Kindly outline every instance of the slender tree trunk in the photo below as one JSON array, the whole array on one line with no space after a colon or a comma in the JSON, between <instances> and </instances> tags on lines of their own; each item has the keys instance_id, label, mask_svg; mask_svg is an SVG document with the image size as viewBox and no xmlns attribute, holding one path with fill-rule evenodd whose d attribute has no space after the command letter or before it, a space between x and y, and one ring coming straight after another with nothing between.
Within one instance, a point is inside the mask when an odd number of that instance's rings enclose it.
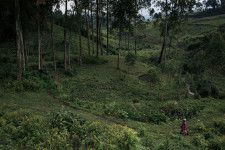
<instances>
[{"instance_id":1,"label":"slender tree trunk","mask_svg":"<svg viewBox=\"0 0 225 150\"><path fill-rule=\"evenodd\" d=\"M165 50L165 54L166 52L166 46L167 42L166 44L167 40L167 12L168 14L167 9L167 0L166 1L166 12L165 23L165 27L164 40L161 52L159 60L159 64L161 64L163 55L164 48ZM166 59L166 53L165 55L165 61Z\"/></svg>"},{"instance_id":2,"label":"slender tree trunk","mask_svg":"<svg viewBox=\"0 0 225 150\"><path fill-rule=\"evenodd\" d=\"M69 0L66 0L65 3L65 13L64 20L65 18L64 27L64 69L66 70L67 65L66 60L66 33L67 19L67 1Z\"/></svg>"},{"instance_id":3,"label":"slender tree trunk","mask_svg":"<svg viewBox=\"0 0 225 150\"><path fill-rule=\"evenodd\" d=\"M42 51L42 47L40 47L40 61L41 69L43 69L43 58ZM41 38L41 40L42 40L42 39ZM41 44L42 44L42 43L41 42Z\"/></svg>"},{"instance_id":4,"label":"slender tree trunk","mask_svg":"<svg viewBox=\"0 0 225 150\"><path fill-rule=\"evenodd\" d=\"M135 54L137 57L137 15L135 18L135 30L134 33L135 31L134 36L135 42L134 40L135 44ZM137 0L135 0L135 5L137 11Z\"/></svg>"},{"instance_id":5,"label":"slender tree trunk","mask_svg":"<svg viewBox=\"0 0 225 150\"><path fill-rule=\"evenodd\" d=\"M163 55L163 53L165 45L165 38L163 44L161 51L159 60L159 64L161 64Z\"/></svg>"},{"instance_id":6,"label":"slender tree trunk","mask_svg":"<svg viewBox=\"0 0 225 150\"><path fill-rule=\"evenodd\" d=\"M38 13L37 25L38 23L38 70L41 70L41 39L40 26L40 16Z\"/></svg>"},{"instance_id":7,"label":"slender tree trunk","mask_svg":"<svg viewBox=\"0 0 225 150\"><path fill-rule=\"evenodd\" d=\"M88 45L88 54L90 55L91 54L90 43L90 38L89 25L89 6L88 4L88 8L87 19L87 31Z\"/></svg>"},{"instance_id":8,"label":"slender tree trunk","mask_svg":"<svg viewBox=\"0 0 225 150\"><path fill-rule=\"evenodd\" d=\"M68 52L68 67L70 67L71 61L70 63L70 59L71 47L71 37L72 35L71 34L72 30L71 32L72 28L71 30L72 27L70 26L69 39Z\"/></svg>"},{"instance_id":9,"label":"slender tree trunk","mask_svg":"<svg viewBox=\"0 0 225 150\"><path fill-rule=\"evenodd\" d=\"M167 16L168 12L167 13L168 9L167 7L168 3L167 0L166 1L166 11L165 24L165 39L164 37L165 46L164 44L165 50L165 60L166 62L166 58L167 46L167 18L168 14Z\"/></svg>"},{"instance_id":10,"label":"slender tree trunk","mask_svg":"<svg viewBox=\"0 0 225 150\"><path fill-rule=\"evenodd\" d=\"M25 57L25 52L24 39L22 39L23 41L23 48L21 52L22 52L22 58L23 70L25 71L26 70ZM23 36L23 33L20 34ZM21 32L22 32L22 31L21 30Z\"/></svg>"},{"instance_id":11,"label":"slender tree trunk","mask_svg":"<svg viewBox=\"0 0 225 150\"><path fill-rule=\"evenodd\" d=\"M107 1L107 44L106 48L107 48L106 53L108 56L109 50L109 13L108 2L109 4L108 0Z\"/></svg>"},{"instance_id":12,"label":"slender tree trunk","mask_svg":"<svg viewBox=\"0 0 225 150\"><path fill-rule=\"evenodd\" d=\"M175 61L177 58L178 54L179 40L180 36L181 22L181 14L179 20L179 25L178 29L177 38L175 50Z\"/></svg>"},{"instance_id":13,"label":"slender tree trunk","mask_svg":"<svg viewBox=\"0 0 225 150\"><path fill-rule=\"evenodd\" d=\"M22 30L21 25L20 7L19 0L15 0L15 15L16 29L16 33L17 49L17 70L18 68L17 75L17 80L20 81L22 80L22 73L21 58L21 52L23 49L22 43L23 39L20 38L22 37L21 34L22 33L21 30Z\"/></svg>"},{"instance_id":14,"label":"slender tree trunk","mask_svg":"<svg viewBox=\"0 0 225 150\"><path fill-rule=\"evenodd\" d=\"M100 20L99 27L99 39L101 40L99 40L101 48L101 54L103 57L103 42L102 44L103 40L102 42L103 38L102 40L101 26L101 22Z\"/></svg>"},{"instance_id":15,"label":"slender tree trunk","mask_svg":"<svg viewBox=\"0 0 225 150\"><path fill-rule=\"evenodd\" d=\"M129 55L130 47L130 36L128 32L128 53Z\"/></svg>"},{"instance_id":16,"label":"slender tree trunk","mask_svg":"<svg viewBox=\"0 0 225 150\"><path fill-rule=\"evenodd\" d=\"M118 52L118 56L117 69L120 70L120 56L121 42L122 34L122 30L120 28L119 35L119 45Z\"/></svg>"},{"instance_id":17,"label":"slender tree trunk","mask_svg":"<svg viewBox=\"0 0 225 150\"><path fill-rule=\"evenodd\" d=\"M26 46L28 44L26 43L25 33L23 32L23 44L24 44L24 54L25 56L24 56L25 57L25 68L27 68L28 67L28 55L27 54L29 54L27 53L27 46ZM24 31L24 30L23 30Z\"/></svg>"},{"instance_id":18,"label":"slender tree trunk","mask_svg":"<svg viewBox=\"0 0 225 150\"><path fill-rule=\"evenodd\" d=\"M93 3L91 1L91 14L92 28L91 26L92 30L92 53L94 54L95 53L94 46L94 26L93 13L93 9L92 11L93 7Z\"/></svg>"},{"instance_id":19,"label":"slender tree trunk","mask_svg":"<svg viewBox=\"0 0 225 150\"><path fill-rule=\"evenodd\" d=\"M79 15L79 20L78 18L79 22L79 26L78 24L79 28L78 31L79 29L79 36L80 50L79 63L80 67L82 64L82 43L81 30L81 10L78 15Z\"/></svg>"},{"instance_id":20,"label":"slender tree trunk","mask_svg":"<svg viewBox=\"0 0 225 150\"><path fill-rule=\"evenodd\" d=\"M28 52L27 43L25 39L23 40L25 41L24 44L25 49L24 47L25 51L25 64L27 69L28 65Z\"/></svg>"},{"instance_id":21,"label":"slender tree trunk","mask_svg":"<svg viewBox=\"0 0 225 150\"><path fill-rule=\"evenodd\" d=\"M55 55L54 42L54 37L53 33L54 27L53 25L54 21L53 14L53 10L51 10L51 46L52 50L53 64L53 68L55 72L56 70L56 62Z\"/></svg>"},{"instance_id":22,"label":"slender tree trunk","mask_svg":"<svg viewBox=\"0 0 225 150\"><path fill-rule=\"evenodd\" d=\"M99 0L96 0L96 6L97 4L96 13L96 27L97 41L96 43L97 47L96 45L97 49L96 52L97 50L96 56L98 59L99 55L99 36L98 32L99 28L99 12L98 14L99 10Z\"/></svg>"}]
</instances>

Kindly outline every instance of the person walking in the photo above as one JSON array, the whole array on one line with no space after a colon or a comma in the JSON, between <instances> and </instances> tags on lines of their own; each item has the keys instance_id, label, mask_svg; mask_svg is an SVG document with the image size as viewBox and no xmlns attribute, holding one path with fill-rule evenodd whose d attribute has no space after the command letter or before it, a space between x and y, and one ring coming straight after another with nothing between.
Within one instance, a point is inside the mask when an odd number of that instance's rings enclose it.
<instances>
[{"instance_id":1,"label":"person walking","mask_svg":"<svg viewBox=\"0 0 225 150\"><path fill-rule=\"evenodd\" d=\"M189 135L187 131L187 126L186 119L183 119L183 124L182 122L180 134L182 134Z\"/></svg>"}]
</instances>

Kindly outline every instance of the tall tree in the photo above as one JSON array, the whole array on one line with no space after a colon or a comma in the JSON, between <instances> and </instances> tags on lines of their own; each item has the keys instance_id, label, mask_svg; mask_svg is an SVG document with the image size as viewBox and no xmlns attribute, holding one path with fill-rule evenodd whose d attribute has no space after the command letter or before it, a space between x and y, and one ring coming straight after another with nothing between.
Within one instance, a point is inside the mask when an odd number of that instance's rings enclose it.
<instances>
[{"instance_id":1,"label":"tall tree","mask_svg":"<svg viewBox=\"0 0 225 150\"><path fill-rule=\"evenodd\" d=\"M66 70L67 65L66 54L66 34L67 20L67 6L68 0L65 0L65 8L64 21L65 21L64 24L64 69Z\"/></svg>"},{"instance_id":2,"label":"tall tree","mask_svg":"<svg viewBox=\"0 0 225 150\"><path fill-rule=\"evenodd\" d=\"M18 68L17 76L17 80L21 81L22 79L22 73L21 58L21 51L23 51L23 39L22 30L21 23L20 8L19 0L15 0L15 16L16 28L16 32L17 48L17 70Z\"/></svg>"},{"instance_id":3,"label":"tall tree","mask_svg":"<svg viewBox=\"0 0 225 150\"><path fill-rule=\"evenodd\" d=\"M82 54L83 56L82 51L82 43L81 28L82 19L82 15L81 12L82 14L83 5L81 0L75 0L75 6L77 14L78 20L78 26L79 40L80 51L79 60L79 64L81 67L82 63Z\"/></svg>"},{"instance_id":4,"label":"tall tree","mask_svg":"<svg viewBox=\"0 0 225 150\"><path fill-rule=\"evenodd\" d=\"M106 2L106 6L107 20L107 24L106 22L107 30L107 39L106 52L107 56L109 52L109 0L107 0Z\"/></svg>"},{"instance_id":5,"label":"tall tree","mask_svg":"<svg viewBox=\"0 0 225 150\"><path fill-rule=\"evenodd\" d=\"M86 26L87 38L88 40L87 39L88 51L89 56L91 52L90 49L90 39L89 24L89 15L90 1L89 0L85 0L85 4L84 2L85 8L85 14L86 18L85 16L86 22Z\"/></svg>"},{"instance_id":6,"label":"tall tree","mask_svg":"<svg viewBox=\"0 0 225 150\"><path fill-rule=\"evenodd\" d=\"M93 3L91 0L91 20L92 24L91 22L92 34L92 53L94 54L95 53L94 46L94 24L93 11Z\"/></svg>"},{"instance_id":7,"label":"tall tree","mask_svg":"<svg viewBox=\"0 0 225 150\"><path fill-rule=\"evenodd\" d=\"M55 56L54 41L54 31L53 33L54 29L54 21L53 12L54 2L52 2L51 7L51 44L52 52L53 64L53 68L55 72L56 70L56 60Z\"/></svg>"},{"instance_id":8,"label":"tall tree","mask_svg":"<svg viewBox=\"0 0 225 150\"><path fill-rule=\"evenodd\" d=\"M96 48L96 56L98 59L99 55L99 31L98 33L99 29L99 0L96 0L96 38L97 36L96 45L97 45Z\"/></svg>"},{"instance_id":9,"label":"tall tree","mask_svg":"<svg viewBox=\"0 0 225 150\"><path fill-rule=\"evenodd\" d=\"M46 1L44 0L37 0L36 3L37 11L36 16L37 14L37 21L38 37L38 68L40 71L43 67L43 63L42 50L41 45L42 47L41 34L41 24L43 20L43 16L44 18L42 10L44 5L46 4Z\"/></svg>"},{"instance_id":10,"label":"tall tree","mask_svg":"<svg viewBox=\"0 0 225 150\"><path fill-rule=\"evenodd\" d=\"M166 57L166 52L167 44L166 46L167 42L167 22L168 8L168 0L166 0L165 6L164 4L163 6L164 8L162 9L165 9L165 25L164 34L164 38L162 47L159 59L159 65L162 61L163 55L164 52L165 54L165 59Z\"/></svg>"},{"instance_id":11,"label":"tall tree","mask_svg":"<svg viewBox=\"0 0 225 150\"><path fill-rule=\"evenodd\" d=\"M134 18L137 14L138 13L135 8L135 1L133 0L117 0L112 2L112 12L114 19L112 23L112 28L118 31L119 40L118 57L117 65L117 69L120 69L120 54L121 44L122 32L125 30L123 29L127 29L131 23L129 19L130 18Z\"/></svg>"}]
</instances>

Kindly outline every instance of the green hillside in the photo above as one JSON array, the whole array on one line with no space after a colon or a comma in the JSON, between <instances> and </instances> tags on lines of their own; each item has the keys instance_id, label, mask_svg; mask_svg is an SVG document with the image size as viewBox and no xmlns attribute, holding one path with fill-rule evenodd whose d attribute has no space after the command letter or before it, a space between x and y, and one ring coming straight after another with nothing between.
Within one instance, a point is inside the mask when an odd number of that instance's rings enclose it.
<instances>
[{"instance_id":1,"label":"green hillside","mask_svg":"<svg viewBox=\"0 0 225 150\"><path fill-rule=\"evenodd\" d=\"M28 41L29 49L29 69L23 72L23 82L16 81L16 45L14 41L5 42L0 44L0 58L1 62L0 73L0 109L0 149L73 149L77 148L84 149L157 149L163 150L190 149L198 149L223 150L225 146L225 89L224 64L214 64L216 67L203 66L212 58L205 59L208 51L203 47L210 47L211 39L206 38L208 34L216 35L215 31L225 22L225 15L197 19L192 18L184 28L184 35L179 42L185 45L180 46L177 60L169 59L165 63L158 65L158 60L161 48L159 32L151 23L139 33L145 37L138 41L138 57L134 57L134 64L130 65L124 40L121 55L121 70L116 70L117 60L117 55L105 55L98 58L94 55L88 56L87 38L82 35L83 59L83 65L79 66L78 60L79 56L79 38L76 32L72 32L71 45L71 67L64 72L63 65L63 28L57 25L54 26L54 36L56 52L57 72L53 72L51 52L50 37L49 32L42 36L42 42L44 69L38 72L37 37L37 33L31 33ZM189 136L180 134L180 126L184 118L187 118ZM118 44L118 38L110 35L110 46L112 51L116 51ZM219 37L213 37L224 40L224 31L217 31L221 32ZM106 31L103 29L104 44L106 44ZM188 91L187 84L195 95L191 95ZM173 56L174 47L167 53ZM134 45L132 41L131 46L132 54L134 50ZM50 25L47 25L47 31L50 31ZM212 61L216 59L213 54ZM221 57L221 63L225 61ZM215 54L225 53L223 51Z\"/></svg>"}]
</instances>

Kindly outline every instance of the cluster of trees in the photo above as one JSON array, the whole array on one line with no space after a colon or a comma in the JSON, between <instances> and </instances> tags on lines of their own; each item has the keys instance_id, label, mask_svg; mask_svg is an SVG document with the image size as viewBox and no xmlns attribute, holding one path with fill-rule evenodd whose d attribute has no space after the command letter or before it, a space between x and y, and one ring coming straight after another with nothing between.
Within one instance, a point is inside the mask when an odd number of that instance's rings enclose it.
<instances>
[{"instance_id":1,"label":"cluster of trees","mask_svg":"<svg viewBox=\"0 0 225 150\"><path fill-rule=\"evenodd\" d=\"M106 54L109 54L109 34L110 30L117 34L119 40L118 51L118 58L117 69L120 69L120 55L122 34L126 32L128 36L128 54L130 47L130 40L129 39L130 35L134 35L134 50L137 55L137 31L136 31L138 22L142 17L139 13L140 10L144 8L149 9L150 15L154 14L155 24L160 27L161 35L163 38L162 50L159 59L159 63L160 63L167 58L167 48L176 39L176 44L174 58L176 59L178 51L177 50L179 46L179 41L182 29L182 25L187 17L185 17L188 13L192 12L194 8L201 6L205 3L207 7L211 7L215 8L220 5L224 7L224 0L217 2L217 0L211 0L201 3L194 0L159 0L155 1L147 0L7 0L9 1L4 0L0 2L1 9L0 14L1 22L5 22L5 25L1 24L0 33L4 35L7 39L12 38L16 39L17 49L18 80L22 80L22 69L26 69L28 65L28 60L26 44L26 36L28 36L30 31L36 30L37 34L38 48L38 68L40 71L43 67L42 52L42 25L49 21L51 25L51 43L53 66L53 68L56 72L56 62L54 38L54 22L64 27L64 68L65 70L70 67L71 62L70 61L71 30L77 30L79 37L79 64L82 65L82 58L83 54L82 47L82 32L85 32L87 39L88 55L94 54L98 59L100 55L104 55L102 32L102 26L106 26L107 34ZM155 14L153 9L150 9L153 4L161 10L161 11ZM65 14L60 13L60 5L65 5ZM64 15L63 20L61 21L57 20L57 15L60 16ZM71 10L68 10L68 3L71 2ZM69 41L66 41L68 36L67 32L69 29ZM81 30L85 27L84 31ZM96 42L96 47L94 46Z\"/></svg>"},{"instance_id":2,"label":"cluster of trees","mask_svg":"<svg viewBox=\"0 0 225 150\"><path fill-rule=\"evenodd\" d=\"M101 55L103 55L101 26L106 22L107 34L107 39L106 54L110 53L109 52L109 24L111 21L111 28L118 34L119 38L118 63L117 68L120 69L120 47L122 32L128 30L132 33L135 23L138 18L138 12L141 8L150 6L150 0L82 0L18 0L14 0L16 30L17 52L18 76L18 80L21 80L22 68L25 70L28 64L28 58L26 50L26 33L35 25L37 30L38 40L38 69L40 70L43 68L42 51L41 47L42 43L41 35L42 31L41 25L45 22L51 22L51 43L53 63L54 70L56 70L56 63L54 43L54 7L59 10L59 6L63 4L65 6L65 10L63 23L64 29L64 69L70 67L70 37L69 39L69 45L67 48L67 30L70 29L70 36L71 38L71 28L78 28L80 52L79 57L79 64L82 65L82 38L81 27L86 26L86 33L88 41L88 53L90 56L91 52L97 56L95 57L99 58L99 47L101 44ZM68 11L68 2L71 1L72 5L72 9ZM76 22L76 26L77 27L73 26L73 22ZM96 50L95 51L94 42L96 42ZM13 4L13 0L10 0L11 4ZM96 35L96 41L94 39L94 35ZM90 44L90 39L92 39L92 44ZM3 1L2 5L5 3Z\"/></svg>"}]
</instances>

